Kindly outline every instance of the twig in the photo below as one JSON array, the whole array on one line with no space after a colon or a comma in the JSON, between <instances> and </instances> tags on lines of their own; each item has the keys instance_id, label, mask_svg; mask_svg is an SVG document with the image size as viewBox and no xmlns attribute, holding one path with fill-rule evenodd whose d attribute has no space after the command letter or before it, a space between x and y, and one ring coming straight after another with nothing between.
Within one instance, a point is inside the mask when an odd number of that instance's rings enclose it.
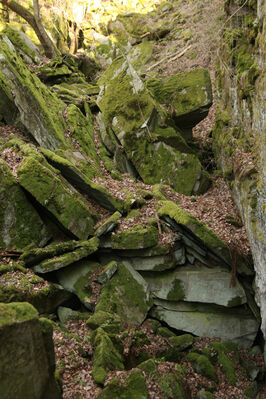
<instances>
[{"instance_id":1,"label":"twig","mask_svg":"<svg viewBox=\"0 0 266 399\"><path fill-rule=\"evenodd\" d=\"M160 64L166 60L170 58L171 59L167 62L169 62L178 58L179 58L185 54L185 52L191 48L191 44L179 53L173 56L173 54L167 56L162 59L148 68L147 67L147 72L149 71Z\"/></svg>"}]
</instances>

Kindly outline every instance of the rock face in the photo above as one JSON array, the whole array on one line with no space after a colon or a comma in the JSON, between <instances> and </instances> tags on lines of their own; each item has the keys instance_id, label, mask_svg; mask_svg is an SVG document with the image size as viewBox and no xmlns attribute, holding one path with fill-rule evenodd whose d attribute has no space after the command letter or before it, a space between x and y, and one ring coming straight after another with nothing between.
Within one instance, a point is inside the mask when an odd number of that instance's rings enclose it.
<instances>
[{"instance_id":1,"label":"rock face","mask_svg":"<svg viewBox=\"0 0 266 399\"><path fill-rule=\"evenodd\" d=\"M0 389L2 398L7 399L11 398L18 399L25 397L29 399L38 399L48 397L52 399L59 399L61 395L55 381L54 376L55 367L52 337L52 327L50 322L45 319L38 319L38 313L29 303L16 303L4 304L0 303L0 319L1 343L0 347L1 359L0 369L1 373Z\"/></svg>"},{"instance_id":2,"label":"rock face","mask_svg":"<svg viewBox=\"0 0 266 399\"><path fill-rule=\"evenodd\" d=\"M262 323L261 329L266 338L266 276L265 272L266 244L265 240L266 228L265 221L266 177L265 92L266 81L264 64L265 52L265 2L261 0L249 3L242 8L241 12L236 15L233 14L238 3L232 0L227 2L226 11L231 20L225 33L232 38L228 41L224 40L220 53L220 60L219 73L217 82L220 99L214 135L214 148L217 159L230 183L234 199L240 211L246 227L253 255L256 274L255 284L256 288L256 299L261 311ZM258 47L254 46L255 41Z\"/></svg>"}]
</instances>

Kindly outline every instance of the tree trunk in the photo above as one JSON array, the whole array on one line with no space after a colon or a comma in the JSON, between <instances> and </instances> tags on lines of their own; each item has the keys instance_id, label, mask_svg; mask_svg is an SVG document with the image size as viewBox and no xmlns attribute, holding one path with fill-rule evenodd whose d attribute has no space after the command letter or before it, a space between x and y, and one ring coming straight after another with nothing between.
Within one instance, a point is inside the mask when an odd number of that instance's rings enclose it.
<instances>
[{"instance_id":1,"label":"tree trunk","mask_svg":"<svg viewBox=\"0 0 266 399\"><path fill-rule=\"evenodd\" d=\"M28 22L35 32L43 47L45 54L48 58L52 58L58 55L59 53L52 41L46 32L41 22L39 12L39 7L38 0L33 0L34 16L24 7L19 4L13 0L0 0L3 5L8 7L17 14Z\"/></svg>"}]
</instances>

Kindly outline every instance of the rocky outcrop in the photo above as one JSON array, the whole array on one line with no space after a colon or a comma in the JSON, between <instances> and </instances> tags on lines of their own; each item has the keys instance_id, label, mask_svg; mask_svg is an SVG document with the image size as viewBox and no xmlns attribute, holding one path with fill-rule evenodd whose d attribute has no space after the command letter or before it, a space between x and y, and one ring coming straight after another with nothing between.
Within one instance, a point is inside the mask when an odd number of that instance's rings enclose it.
<instances>
[{"instance_id":1,"label":"rocky outcrop","mask_svg":"<svg viewBox=\"0 0 266 399\"><path fill-rule=\"evenodd\" d=\"M0 389L2 398L6 399L10 398L19 399L26 397L29 399L37 399L44 398L59 399L61 395L54 376L55 364L52 337L52 326L50 321L46 319L39 319L37 311L28 303L14 303L6 304L0 303L0 319L1 343L0 347L1 359L0 369L1 373Z\"/></svg>"},{"instance_id":2,"label":"rocky outcrop","mask_svg":"<svg viewBox=\"0 0 266 399\"><path fill-rule=\"evenodd\" d=\"M265 2L261 0L249 2L239 9L238 2L232 0L226 2L226 10L228 18L220 51L220 61L217 83L219 102L216 124L213 134L216 157L223 171L225 177L229 180L233 196L245 223L251 246L256 274L255 282L256 299L261 311L262 323L261 329L266 338L266 282L265 265L266 251L265 236L266 232L265 217L266 182L265 125L265 70L264 66L265 52Z\"/></svg>"}]
</instances>

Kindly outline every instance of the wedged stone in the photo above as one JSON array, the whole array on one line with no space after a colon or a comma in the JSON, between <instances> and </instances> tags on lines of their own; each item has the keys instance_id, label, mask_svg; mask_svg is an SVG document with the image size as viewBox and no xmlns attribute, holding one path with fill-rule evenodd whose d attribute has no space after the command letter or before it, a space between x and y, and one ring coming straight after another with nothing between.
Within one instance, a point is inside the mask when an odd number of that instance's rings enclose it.
<instances>
[{"instance_id":1,"label":"wedged stone","mask_svg":"<svg viewBox=\"0 0 266 399\"><path fill-rule=\"evenodd\" d=\"M112 314L114 313L118 315L122 321L124 323L132 325L140 325L146 317L148 311L152 305L152 301L150 297L149 287L141 275L130 266L122 264L119 264L118 269L114 276L103 285L100 297L95 309L97 311L101 310Z\"/></svg>"},{"instance_id":2,"label":"wedged stone","mask_svg":"<svg viewBox=\"0 0 266 399\"><path fill-rule=\"evenodd\" d=\"M55 364L52 339L52 327L49 321L43 318L41 323L38 317L38 313L34 307L27 303L16 303L4 304L0 303L0 358L1 356L0 371L1 376L0 383L1 399L19 399L23 398L34 399L38 399L46 397L53 399L60 399L61 395L54 378Z\"/></svg>"},{"instance_id":3,"label":"wedged stone","mask_svg":"<svg viewBox=\"0 0 266 399\"><path fill-rule=\"evenodd\" d=\"M63 324L71 320L83 320L88 319L88 318L91 314L88 312L84 312L76 311L66 307L60 306L59 306L57 310L58 317L61 323L63 323Z\"/></svg>"},{"instance_id":4,"label":"wedged stone","mask_svg":"<svg viewBox=\"0 0 266 399\"><path fill-rule=\"evenodd\" d=\"M61 146L65 146L64 132L66 131L66 126L63 115L64 114L65 104L61 101L40 81L36 75L32 73L17 54L13 45L7 37L0 37L0 87L10 106L11 115L14 115L13 121L9 116L9 123L16 123L21 122L39 144L46 148L53 150ZM8 113L8 108L3 109ZM1 108L0 113L3 113Z\"/></svg>"},{"instance_id":5,"label":"wedged stone","mask_svg":"<svg viewBox=\"0 0 266 399\"><path fill-rule=\"evenodd\" d=\"M184 211L177 205L173 202L169 201L161 201L162 206L158 210L158 215L164 219L168 218L172 219L171 227L172 227L174 231L182 231L182 235L189 238L191 237L197 247L193 247L198 253L201 246L203 252L201 254L203 257L206 253L206 249L207 250L215 255L222 260L228 265L231 265L231 257L229 249L225 242L220 239L214 232L201 222L194 217L188 213Z\"/></svg>"},{"instance_id":6,"label":"wedged stone","mask_svg":"<svg viewBox=\"0 0 266 399\"><path fill-rule=\"evenodd\" d=\"M112 211L118 210L123 211L125 207L124 202L112 196L105 187L90 180L89 176L93 176L91 169L87 170L89 168L84 169L84 173L79 169L79 165L80 161L88 163L86 159L80 152L74 153L68 153L64 151L61 156L51 151L47 150L42 150L49 163L56 168L61 171L62 175L72 184L98 203L103 207Z\"/></svg>"},{"instance_id":7,"label":"wedged stone","mask_svg":"<svg viewBox=\"0 0 266 399\"><path fill-rule=\"evenodd\" d=\"M97 102L101 112L101 131L102 139L111 154L115 154L118 148L123 147L126 157L134 166L137 172L146 183L153 184L163 182L171 184L176 191L189 195L196 193L203 193L209 185L209 178L207 173L203 170L198 158L192 152L178 131L167 125L166 120L166 115L147 90L130 62L121 57L113 61L99 80L100 91Z\"/></svg>"},{"instance_id":8,"label":"wedged stone","mask_svg":"<svg viewBox=\"0 0 266 399\"><path fill-rule=\"evenodd\" d=\"M104 223L99 226L95 232L96 237L100 237L109 233L112 232L117 225L118 223L118 221L121 217L121 213L117 211L106 220L105 221Z\"/></svg>"},{"instance_id":9,"label":"wedged stone","mask_svg":"<svg viewBox=\"0 0 266 399\"><path fill-rule=\"evenodd\" d=\"M157 244L158 240L158 230L153 226L146 226L138 225L128 230L124 230L118 233L111 233L111 244L113 249L122 249L126 250L131 249L141 249L151 247Z\"/></svg>"},{"instance_id":10,"label":"wedged stone","mask_svg":"<svg viewBox=\"0 0 266 399\"><path fill-rule=\"evenodd\" d=\"M97 217L87 201L60 175L60 172L48 164L44 157L29 148L25 146L23 151L29 151L29 154L25 156L21 165L17 170L18 181L20 185L36 199L55 219L63 229L80 239L84 239L93 234L93 227L97 219Z\"/></svg>"},{"instance_id":11,"label":"wedged stone","mask_svg":"<svg viewBox=\"0 0 266 399\"><path fill-rule=\"evenodd\" d=\"M209 109L212 104L212 90L210 77L208 71L204 69L195 69L195 70L183 72L168 77L162 80L156 79L152 79L147 82L147 86L152 92L154 96L159 103L172 108L171 109L172 117L177 125L183 130L185 139L192 138L192 128L203 119L207 116Z\"/></svg>"},{"instance_id":12,"label":"wedged stone","mask_svg":"<svg viewBox=\"0 0 266 399\"><path fill-rule=\"evenodd\" d=\"M82 259L87 257L93 253L97 251L99 245L99 241L97 237L94 237L87 241L79 242L78 248L59 256L45 260L33 267L34 271L41 274L55 271L66 267Z\"/></svg>"},{"instance_id":13,"label":"wedged stone","mask_svg":"<svg viewBox=\"0 0 266 399\"><path fill-rule=\"evenodd\" d=\"M237 279L235 286L231 286L231 281L232 275L228 270L218 267L214 269L210 269L206 267L183 266L176 269L176 270L158 274L147 273L143 275L148 284L153 295L157 298L172 301L185 301L189 302L210 303L228 307L233 307L241 305L247 302L246 294L243 288Z\"/></svg>"},{"instance_id":14,"label":"wedged stone","mask_svg":"<svg viewBox=\"0 0 266 399\"><path fill-rule=\"evenodd\" d=\"M151 316L168 324L170 327L202 337L219 338L225 341L232 341L245 348L251 347L258 331L259 323L249 311L242 307L227 309L215 305L201 304L182 302L173 302L161 300L154 300L156 306L150 311Z\"/></svg>"},{"instance_id":15,"label":"wedged stone","mask_svg":"<svg viewBox=\"0 0 266 399\"><path fill-rule=\"evenodd\" d=\"M92 311L95 305L91 300L92 290L90 284L91 283L90 276L101 266L94 261L82 260L64 269L57 271L57 277L60 284L68 291L74 293L85 306L88 310Z\"/></svg>"},{"instance_id":16,"label":"wedged stone","mask_svg":"<svg viewBox=\"0 0 266 399\"><path fill-rule=\"evenodd\" d=\"M71 298L71 294L65 290L58 284L48 282L26 269L22 268L19 264L13 263L13 267L9 267L4 271L0 264L1 271L0 280L0 302L8 303L11 302L21 302L26 301L32 304L37 309L40 314L48 314L54 312L58 306Z\"/></svg>"},{"instance_id":17,"label":"wedged stone","mask_svg":"<svg viewBox=\"0 0 266 399\"><path fill-rule=\"evenodd\" d=\"M6 24L5 28L1 31L1 35L6 35L12 43L18 53L26 63L31 64L33 63L38 64L40 63L41 59L40 53L37 47L24 32L20 31L10 24Z\"/></svg>"},{"instance_id":18,"label":"wedged stone","mask_svg":"<svg viewBox=\"0 0 266 399\"><path fill-rule=\"evenodd\" d=\"M39 246L45 245L51 237L41 218L35 209L30 203L26 197L23 191L16 181L6 163L0 158L0 248L8 248L21 249L32 243Z\"/></svg>"},{"instance_id":19,"label":"wedged stone","mask_svg":"<svg viewBox=\"0 0 266 399\"><path fill-rule=\"evenodd\" d=\"M100 284L104 284L105 283L113 277L113 276L116 272L118 268L118 263L115 261L111 261L113 262L108 263L104 269L99 276L97 280Z\"/></svg>"}]
</instances>

